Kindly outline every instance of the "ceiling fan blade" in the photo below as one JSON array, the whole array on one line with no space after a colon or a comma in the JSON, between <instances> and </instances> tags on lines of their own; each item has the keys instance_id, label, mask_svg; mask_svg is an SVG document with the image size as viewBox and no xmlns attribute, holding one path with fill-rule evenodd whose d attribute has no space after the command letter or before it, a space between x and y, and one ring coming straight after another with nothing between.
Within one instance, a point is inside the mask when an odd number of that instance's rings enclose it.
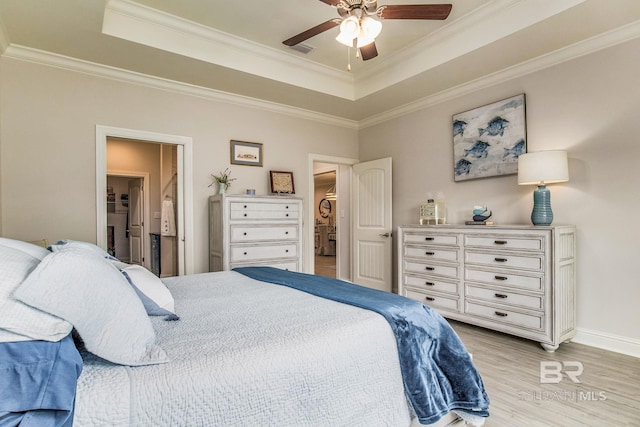
<instances>
[{"instance_id":1,"label":"ceiling fan blade","mask_svg":"<svg viewBox=\"0 0 640 427\"><path fill-rule=\"evenodd\" d=\"M318 25L307 30L284 41L282 43L288 46L293 46L298 44L312 37L330 29L335 27L339 24L341 20L336 18L325 22Z\"/></svg>"},{"instance_id":2,"label":"ceiling fan blade","mask_svg":"<svg viewBox=\"0 0 640 427\"><path fill-rule=\"evenodd\" d=\"M375 42L370 43L370 44L360 47L360 52L362 56L363 61L365 61L376 57L378 54Z\"/></svg>"},{"instance_id":3,"label":"ceiling fan blade","mask_svg":"<svg viewBox=\"0 0 640 427\"><path fill-rule=\"evenodd\" d=\"M337 6L340 1L341 0L319 0L331 6Z\"/></svg>"},{"instance_id":4,"label":"ceiling fan blade","mask_svg":"<svg viewBox=\"0 0 640 427\"><path fill-rule=\"evenodd\" d=\"M404 19L443 20L448 17L452 8L452 4L424 4L422 5L386 5L380 14L383 19Z\"/></svg>"}]
</instances>

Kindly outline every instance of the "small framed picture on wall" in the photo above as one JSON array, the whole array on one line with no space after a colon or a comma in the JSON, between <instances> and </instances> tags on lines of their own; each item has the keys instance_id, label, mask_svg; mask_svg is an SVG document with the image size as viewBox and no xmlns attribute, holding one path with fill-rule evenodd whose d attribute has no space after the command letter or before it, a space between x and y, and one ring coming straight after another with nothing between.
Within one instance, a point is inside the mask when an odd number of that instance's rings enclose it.
<instances>
[{"instance_id":1,"label":"small framed picture on wall","mask_svg":"<svg viewBox=\"0 0 640 427\"><path fill-rule=\"evenodd\" d=\"M263 166L263 143L258 143L241 141L231 140L230 143L230 163L238 165Z\"/></svg>"}]
</instances>

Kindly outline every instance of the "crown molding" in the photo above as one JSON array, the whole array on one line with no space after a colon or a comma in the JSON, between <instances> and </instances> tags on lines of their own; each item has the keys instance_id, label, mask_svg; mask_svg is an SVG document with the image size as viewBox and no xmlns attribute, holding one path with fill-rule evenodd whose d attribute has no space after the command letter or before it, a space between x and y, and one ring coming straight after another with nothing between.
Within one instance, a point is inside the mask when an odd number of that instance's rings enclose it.
<instances>
[{"instance_id":1,"label":"crown molding","mask_svg":"<svg viewBox=\"0 0 640 427\"><path fill-rule=\"evenodd\" d=\"M109 0L105 8L102 33L155 48L266 78L350 100L354 100L354 78L351 73L337 69L235 36L128 0Z\"/></svg>"},{"instance_id":2,"label":"crown molding","mask_svg":"<svg viewBox=\"0 0 640 427\"><path fill-rule=\"evenodd\" d=\"M202 98L225 103L277 113L351 129L358 129L357 121L272 102L202 87L104 65L17 45L11 44L4 52L3 57L20 60L108 79Z\"/></svg>"},{"instance_id":3,"label":"crown molding","mask_svg":"<svg viewBox=\"0 0 640 427\"><path fill-rule=\"evenodd\" d=\"M358 123L360 129L368 127L417 111L487 88L497 85L506 81L520 77L584 56L640 37L640 20L563 48L499 71L437 93L362 120Z\"/></svg>"},{"instance_id":4,"label":"crown molding","mask_svg":"<svg viewBox=\"0 0 640 427\"><path fill-rule=\"evenodd\" d=\"M8 47L10 43L9 40L4 24L0 16L0 55L2 55Z\"/></svg>"}]
</instances>

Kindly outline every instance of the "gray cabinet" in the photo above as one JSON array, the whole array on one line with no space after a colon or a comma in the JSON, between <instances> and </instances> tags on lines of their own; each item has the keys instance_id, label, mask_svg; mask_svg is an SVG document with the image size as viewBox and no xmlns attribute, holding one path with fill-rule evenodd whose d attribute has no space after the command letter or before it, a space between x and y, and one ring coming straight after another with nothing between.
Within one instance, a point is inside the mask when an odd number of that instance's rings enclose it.
<instances>
[{"instance_id":1,"label":"gray cabinet","mask_svg":"<svg viewBox=\"0 0 640 427\"><path fill-rule=\"evenodd\" d=\"M227 195L223 194L209 197L209 267L210 271L230 270L236 267L261 265L275 267L293 271L302 271L302 199L288 196L259 196Z\"/></svg>"},{"instance_id":2,"label":"gray cabinet","mask_svg":"<svg viewBox=\"0 0 640 427\"><path fill-rule=\"evenodd\" d=\"M539 341L546 351L555 351L561 342L570 340L575 333L575 270L575 227L571 226L430 226L408 225L398 227L398 290L401 294L429 305L446 317L530 339Z\"/></svg>"}]
</instances>

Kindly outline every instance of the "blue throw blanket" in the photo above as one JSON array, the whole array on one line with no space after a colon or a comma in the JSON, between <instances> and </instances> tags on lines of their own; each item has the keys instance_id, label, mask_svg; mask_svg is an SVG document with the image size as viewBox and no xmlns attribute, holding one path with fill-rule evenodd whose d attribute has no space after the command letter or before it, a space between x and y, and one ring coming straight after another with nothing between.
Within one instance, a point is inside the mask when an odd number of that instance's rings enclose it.
<instances>
[{"instance_id":1,"label":"blue throw blanket","mask_svg":"<svg viewBox=\"0 0 640 427\"><path fill-rule=\"evenodd\" d=\"M443 317L435 311L418 302L399 295L368 288L330 278L286 271L268 267L242 267L233 270L257 280L282 285L335 301L374 311L384 317L389 323L396 337L400 363L406 393L420 422L427 424L436 422L447 413L453 410L480 417L488 417L489 401L481 378L472 362L469 354L457 335Z\"/></svg>"},{"instance_id":2,"label":"blue throw blanket","mask_svg":"<svg viewBox=\"0 0 640 427\"><path fill-rule=\"evenodd\" d=\"M58 342L32 341L0 343L0 426L28 426L47 427L72 426L77 379L82 371L82 360L70 334Z\"/></svg>"}]
</instances>

